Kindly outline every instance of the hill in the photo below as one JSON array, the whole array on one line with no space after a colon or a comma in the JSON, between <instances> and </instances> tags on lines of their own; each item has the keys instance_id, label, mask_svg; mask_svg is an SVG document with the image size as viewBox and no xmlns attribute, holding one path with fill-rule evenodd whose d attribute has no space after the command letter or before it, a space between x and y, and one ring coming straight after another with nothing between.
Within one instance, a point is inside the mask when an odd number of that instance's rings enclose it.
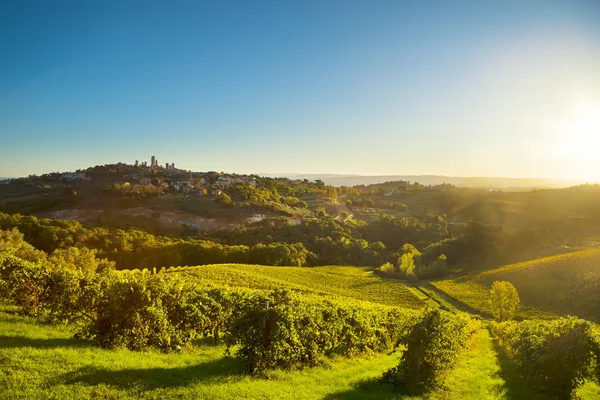
<instances>
[{"instance_id":1,"label":"hill","mask_svg":"<svg viewBox=\"0 0 600 400\"><path fill-rule=\"evenodd\" d=\"M569 314L596 321L600 321L600 254L600 250L588 250L543 258L506 266L488 271L447 280L431 282L437 289L479 311L489 312L487 300L492 282L499 280L511 282L518 290L523 307L520 317L542 316L552 314Z\"/></svg>"},{"instance_id":2,"label":"hill","mask_svg":"<svg viewBox=\"0 0 600 400\"><path fill-rule=\"evenodd\" d=\"M461 177L437 175L373 175L375 176L344 174L310 174L288 173L279 173L267 174L260 174L260 175L272 177L287 177L291 179L295 179L322 180L326 185L339 186L370 185L394 181L418 182L423 185L433 185L450 184L458 187L471 188L504 189L513 189L518 190L540 188L560 188L588 183L585 181L536 178L481 177Z\"/></svg>"},{"instance_id":3,"label":"hill","mask_svg":"<svg viewBox=\"0 0 600 400\"><path fill-rule=\"evenodd\" d=\"M332 296L338 296L387 305L394 305L409 308L419 308L425 304L409 289L399 281L378 277L361 268L345 266L329 266L309 268L301 267L281 267L239 264L217 264L192 267L176 267L167 269L166 273L174 273L183 275L186 279L223 286L262 289L286 288L309 294Z\"/></svg>"}]
</instances>

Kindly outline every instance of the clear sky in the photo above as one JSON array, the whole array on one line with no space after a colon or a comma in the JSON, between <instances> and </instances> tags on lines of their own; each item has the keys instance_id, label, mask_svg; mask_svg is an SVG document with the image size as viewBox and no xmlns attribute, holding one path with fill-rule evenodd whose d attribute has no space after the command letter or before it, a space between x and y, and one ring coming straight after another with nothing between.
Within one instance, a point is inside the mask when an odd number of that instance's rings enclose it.
<instances>
[{"instance_id":1,"label":"clear sky","mask_svg":"<svg viewBox=\"0 0 600 400\"><path fill-rule=\"evenodd\" d=\"M160 162L176 162L176 166L200 171L338 173L373 175L406 174L436 174L466 176L547 177L600 180L600 0L541 1L512 0L428 1L277 0L273 1L50 1L4 0L0 2L0 177L73 170L99 164L147 160L155 154Z\"/></svg>"}]
</instances>

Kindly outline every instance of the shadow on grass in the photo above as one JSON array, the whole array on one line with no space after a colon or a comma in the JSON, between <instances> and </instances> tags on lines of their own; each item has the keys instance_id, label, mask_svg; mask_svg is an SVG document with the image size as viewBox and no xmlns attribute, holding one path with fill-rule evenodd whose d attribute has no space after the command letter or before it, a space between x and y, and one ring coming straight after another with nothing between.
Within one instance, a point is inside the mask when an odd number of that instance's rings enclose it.
<instances>
[{"instance_id":1,"label":"shadow on grass","mask_svg":"<svg viewBox=\"0 0 600 400\"><path fill-rule=\"evenodd\" d=\"M219 359L195 365L176 368L149 368L110 370L89 366L80 368L75 371L64 374L54 379L51 384L82 384L90 386L95 386L104 384L126 389L135 387L147 390L182 387L195 383L223 379L228 377L241 375L242 369L239 361L228 357L224 357Z\"/></svg>"},{"instance_id":2,"label":"shadow on grass","mask_svg":"<svg viewBox=\"0 0 600 400\"><path fill-rule=\"evenodd\" d=\"M375 400L384 399L399 399L403 397L402 393L395 389L391 384L383 383L377 380L369 380L360 382L351 389L330 394L324 397L325 400L348 400L371 399Z\"/></svg>"},{"instance_id":3,"label":"shadow on grass","mask_svg":"<svg viewBox=\"0 0 600 400\"><path fill-rule=\"evenodd\" d=\"M19 336L4 336L0 335L0 349L21 348L29 347L42 349L61 348L67 347L76 348L91 347L92 343L89 341L70 338L35 339Z\"/></svg>"},{"instance_id":4,"label":"shadow on grass","mask_svg":"<svg viewBox=\"0 0 600 400\"><path fill-rule=\"evenodd\" d=\"M497 354L498 362L500 369L499 375L505 382L504 387L507 399L526 400L545 399L545 397L533 390L528 384L523 376L519 373L519 368L508 356L504 348L498 344L497 340L493 339L494 350ZM493 334L490 331L490 335L494 338Z\"/></svg>"}]
</instances>

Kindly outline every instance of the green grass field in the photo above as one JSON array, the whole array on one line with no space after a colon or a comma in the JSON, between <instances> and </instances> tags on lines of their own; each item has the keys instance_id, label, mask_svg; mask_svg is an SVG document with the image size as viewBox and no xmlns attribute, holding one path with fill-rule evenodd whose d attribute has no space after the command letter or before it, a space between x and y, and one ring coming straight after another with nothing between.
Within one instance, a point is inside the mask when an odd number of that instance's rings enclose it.
<instances>
[{"instance_id":1,"label":"green grass field","mask_svg":"<svg viewBox=\"0 0 600 400\"><path fill-rule=\"evenodd\" d=\"M367 358L339 358L331 360L324 366L297 371L275 371L267 379L243 375L238 360L224 356L224 347L198 343L178 353L136 352L125 350L104 350L93 346L91 342L73 339L72 332L65 328L42 324L32 319L16 316L10 310L4 309L0 313L0 399L135 399L194 398L227 399L235 398L258 399L456 399L541 399L527 388L514 367L495 347L487 329L483 329L472 340L457 366L447 375L445 388L425 395L404 396L397 393L391 386L380 384L377 380L382 373L397 363L398 354L382 354ZM596 399L600 397L600 388L593 384L586 384L578 392L581 399Z\"/></svg>"},{"instance_id":2,"label":"green grass field","mask_svg":"<svg viewBox=\"0 0 600 400\"><path fill-rule=\"evenodd\" d=\"M191 267L183 267L168 269L167 273L179 274L189 280L194 280L198 282L235 287L262 289L287 288L310 294L348 297L358 300L410 308L419 308L424 306L423 302L400 281L391 279L384 279L370 273L363 268L343 266L329 266L309 268L303 267L281 267L239 264L220 264Z\"/></svg>"},{"instance_id":3,"label":"green grass field","mask_svg":"<svg viewBox=\"0 0 600 400\"><path fill-rule=\"evenodd\" d=\"M600 321L600 250L588 250L579 252L549 257L511 265L488 271L453 279L431 282L433 286L451 297L482 313L490 313L488 301L491 284L498 280L511 282L518 290L523 306L518 316L522 318L539 317L551 317L557 315L574 315L594 321Z\"/></svg>"}]
</instances>

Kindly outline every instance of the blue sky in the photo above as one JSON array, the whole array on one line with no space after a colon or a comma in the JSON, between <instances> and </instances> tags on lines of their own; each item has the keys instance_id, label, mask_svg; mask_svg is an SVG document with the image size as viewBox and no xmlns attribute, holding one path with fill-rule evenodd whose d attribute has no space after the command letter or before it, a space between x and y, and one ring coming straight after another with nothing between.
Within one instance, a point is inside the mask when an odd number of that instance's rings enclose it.
<instances>
[{"instance_id":1,"label":"blue sky","mask_svg":"<svg viewBox=\"0 0 600 400\"><path fill-rule=\"evenodd\" d=\"M600 1L283 1L50 1L0 1L0 177L69 170L119 161L130 163L156 155L160 162L174 162L180 167L203 171L337 173L374 175L395 174L428 174L593 179L600 174L600 159L591 150L600 140L600 76Z\"/></svg>"}]
</instances>

